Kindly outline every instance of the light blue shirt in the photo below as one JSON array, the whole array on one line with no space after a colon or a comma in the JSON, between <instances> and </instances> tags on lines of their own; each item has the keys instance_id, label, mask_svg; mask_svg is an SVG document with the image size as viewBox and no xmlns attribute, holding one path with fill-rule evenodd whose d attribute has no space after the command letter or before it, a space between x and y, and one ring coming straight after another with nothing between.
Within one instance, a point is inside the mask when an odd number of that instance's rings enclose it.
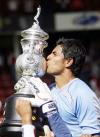
<instances>
[{"instance_id":1,"label":"light blue shirt","mask_svg":"<svg viewBox=\"0 0 100 137\"><path fill-rule=\"evenodd\" d=\"M71 132L72 136L75 137L79 137L83 134L91 134L100 133L100 102L98 98L96 96L94 92L90 89L88 85L81 80L77 78L76 78L70 82L60 89L56 86L52 88L52 94L55 102L58 108L60 115L65 122Z\"/></svg>"}]
</instances>

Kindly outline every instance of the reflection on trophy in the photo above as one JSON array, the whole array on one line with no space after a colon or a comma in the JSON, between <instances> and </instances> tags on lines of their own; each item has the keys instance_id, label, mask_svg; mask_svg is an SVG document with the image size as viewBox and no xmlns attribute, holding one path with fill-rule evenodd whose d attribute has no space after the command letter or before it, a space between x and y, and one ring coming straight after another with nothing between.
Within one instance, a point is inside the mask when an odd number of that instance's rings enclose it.
<instances>
[{"instance_id":1,"label":"reflection on trophy","mask_svg":"<svg viewBox=\"0 0 100 137\"><path fill-rule=\"evenodd\" d=\"M28 29L21 32L22 39L21 40L21 44L23 53L20 55L18 57L16 61L16 72L19 78L18 82L15 84L14 88L16 92L16 93L9 97L7 99L5 103L4 114L4 118L3 122L0 126L0 137L10 137L14 136L16 137L20 137L22 136L21 127L21 120L20 116L16 113L15 106L16 99L20 98L34 98L34 92L37 92L38 89L32 84L32 77L39 77L43 75L44 73L43 69L42 71L43 55L43 49L48 45L46 41L49 37L49 35L41 29L39 25L38 18L39 17L41 8L39 7L38 6L36 16L34 17L34 21L32 27ZM39 132L43 133L42 132L41 126L42 127L41 121L42 121L38 116L38 109L36 114L36 112L33 112L33 123L37 128L38 131L36 136L38 137L40 133Z\"/></svg>"}]
</instances>

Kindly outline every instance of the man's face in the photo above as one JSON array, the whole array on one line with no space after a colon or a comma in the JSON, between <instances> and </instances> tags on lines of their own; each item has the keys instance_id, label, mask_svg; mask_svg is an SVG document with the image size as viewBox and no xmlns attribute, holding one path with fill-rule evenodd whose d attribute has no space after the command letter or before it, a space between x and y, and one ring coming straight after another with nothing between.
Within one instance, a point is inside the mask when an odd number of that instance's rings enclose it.
<instances>
[{"instance_id":1,"label":"man's face","mask_svg":"<svg viewBox=\"0 0 100 137\"><path fill-rule=\"evenodd\" d=\"M65 62L64 55L63 54L61 45L57 45L54 49L50 55L48 55L47 60L47 73L48 73L55 76L55 75L59 75L63 73L65 69Z\"/></svg>"}]
</instances>

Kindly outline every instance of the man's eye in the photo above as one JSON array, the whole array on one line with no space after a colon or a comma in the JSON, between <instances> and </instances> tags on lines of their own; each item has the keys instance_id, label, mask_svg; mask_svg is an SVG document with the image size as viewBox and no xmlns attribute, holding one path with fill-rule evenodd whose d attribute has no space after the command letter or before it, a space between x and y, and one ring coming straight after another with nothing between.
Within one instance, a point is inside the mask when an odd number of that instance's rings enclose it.
<instances>
[{"instance_id":1,"label":"man's eye","mask_svg":"<svg viewBox=\"0 0 100 137\"><path fill-rule=\"evenodd\" d=\"M58 54L56 52L52 52L54 53L52 54L56 56Z\"/></svg>"}]
</instances>

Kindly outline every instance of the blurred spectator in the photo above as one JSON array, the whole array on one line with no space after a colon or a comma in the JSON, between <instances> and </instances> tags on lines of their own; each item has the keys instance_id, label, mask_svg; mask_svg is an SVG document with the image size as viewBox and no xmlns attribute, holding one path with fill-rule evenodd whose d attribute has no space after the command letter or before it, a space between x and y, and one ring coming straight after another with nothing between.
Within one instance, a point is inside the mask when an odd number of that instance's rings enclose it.
<instances>
[{"instance_id":1,"label":"blurred spectator","mask_svg":"<svg viewBox=\"0 0 100 137\"><path fill-rule=\"evenodd\" d=\"M94 64L93 62L92 71L91 77L90 84L92 88L95 92L99 98L100 100L100 62L95 62Z\"/></svg>"},{"instance_id":2,"label":"blurred spectator","mask_svg":"<svg viewBox=\"0 0 100 137\"><path fill-rule=\"evenodd\" d=\"M70 12L71 10L74 11L85 10L83 9L84 7L84 1L80 0L71 0L70 7Z\"/></svg>"},{"instance_id":3,"label":"blurred spectator","mask_svg":"<svg viewBox=\"0 0 100 137\"><path fill-rule=\"evenodd\" d=\"M28 13L32 13L34 9L33 7L34 3L33 5L33 0L27 0L29 1L25 0L23 2L23 4L24 12Z\"/></svg>"},{"instance_id":4,"label":"blurred spectator","mask_svg":"<svg viewBox=\"0 0 100 137\"><path fill-rule=\"evenodd\" d=\"M19 1L17 0L8 0L7 4L8 8L9 11L16 12L18 11L19 3Z\"/></svg>"},{"instance_id":5,"label":"blurred spectator","mask_svg":"<svg viewBox=\"0 0 100 137\"><path fill-rule=\"evenodd\" d=\"M56 0L56 4L57 4L59 9L57 10L65 11L69 10L69 7L68 7L71 1L72 0Z\"/></svg>"}]
</instances>

